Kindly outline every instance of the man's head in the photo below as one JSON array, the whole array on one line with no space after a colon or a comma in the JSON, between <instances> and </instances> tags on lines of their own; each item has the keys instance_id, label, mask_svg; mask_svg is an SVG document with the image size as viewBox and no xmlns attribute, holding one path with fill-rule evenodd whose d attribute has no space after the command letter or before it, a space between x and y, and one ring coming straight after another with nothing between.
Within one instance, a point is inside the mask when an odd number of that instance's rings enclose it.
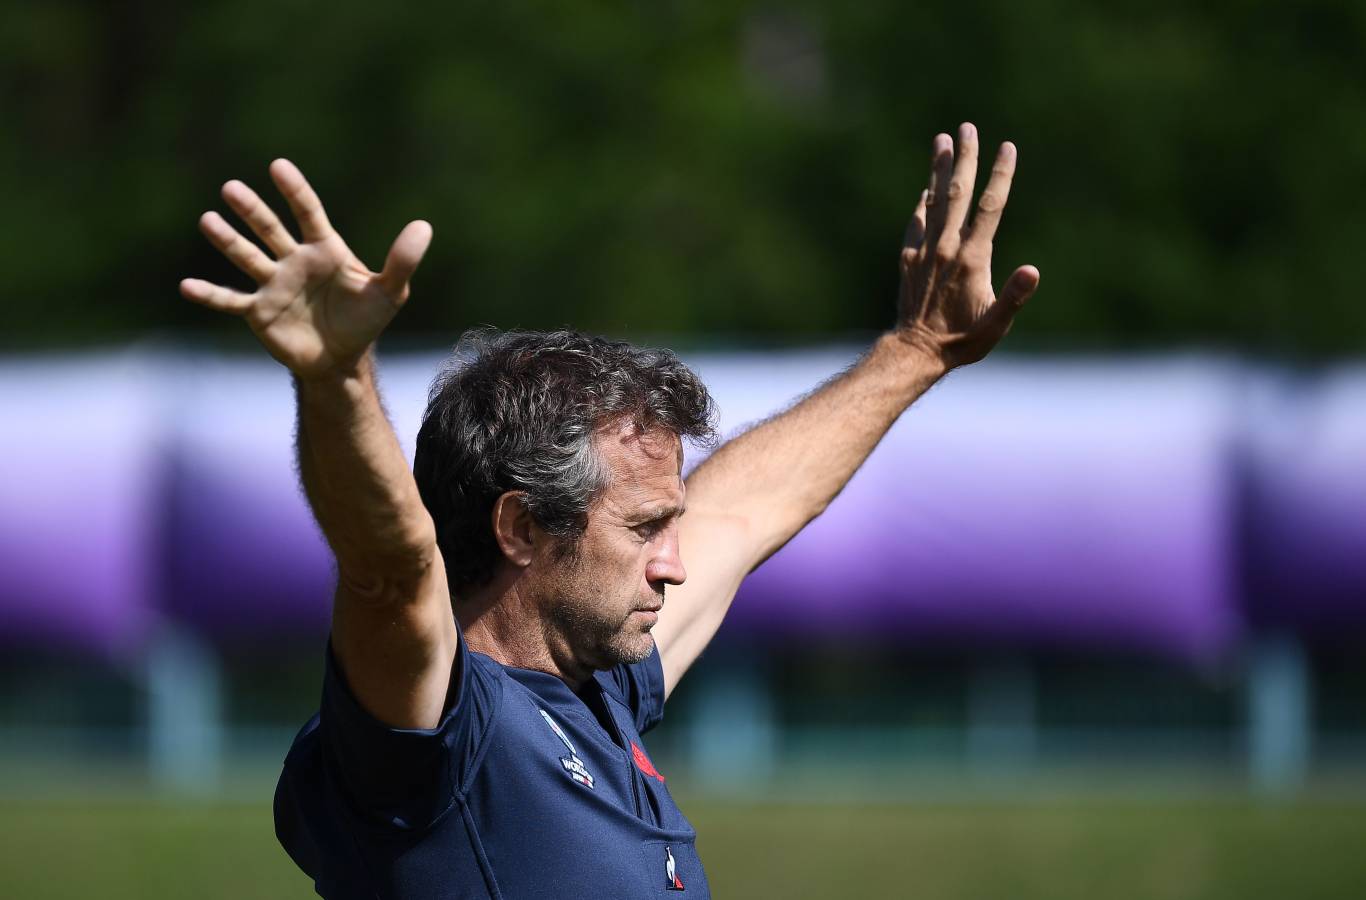
<instances>
[{"instance_id":1,"label":"man's head","mask_svg":"<svg viewBox=\"0 0 1366 900\"><path fill-rule=\"evenodd\" d=\"M421 496L433 518L455 602L510 566L520 571L522 595L544 605L540 612L548 641L572 642L574 652L597 669L644 656L651 646L648 632L666 584L683 580L675 521L684 504L681 437L707 441L713 437L713 403L701 381L669 351L641 349L574 332L498 332L486 330L467 334L433 386L417 443L415 474Z\"/></svg>"}]
</instances>

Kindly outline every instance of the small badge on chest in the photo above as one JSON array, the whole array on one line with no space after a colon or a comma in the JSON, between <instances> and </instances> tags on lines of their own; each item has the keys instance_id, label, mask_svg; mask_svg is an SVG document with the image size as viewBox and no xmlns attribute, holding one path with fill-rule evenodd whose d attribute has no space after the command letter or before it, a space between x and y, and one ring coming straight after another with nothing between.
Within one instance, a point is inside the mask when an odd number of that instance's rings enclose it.
<instances>
[{"instance_id":1,"label":"small badge on chest","mask_svg":"<svg viewBox=\"0 0 1366 900\"><path fill-rule=\"evenodd\" d=\"M666 889L674 891L684 891L685 888L676 870L676 864L670 847L665 846L665 861Z\"/></svg>"},{"instance_id":2,"label":"small badge on chest","mask_svg":"<svg viewBox=\"0 0 1366 900\"><path fill-rule=\"evenodd\" d=\"M569 751L569 755L560 757L561 764L571 779L591 789L594 785L594 777L587 769L583 761L578 755L573 745L560 727L545 710L541 708L539 712L548 725Z\"/></svg>"}]
</instances>

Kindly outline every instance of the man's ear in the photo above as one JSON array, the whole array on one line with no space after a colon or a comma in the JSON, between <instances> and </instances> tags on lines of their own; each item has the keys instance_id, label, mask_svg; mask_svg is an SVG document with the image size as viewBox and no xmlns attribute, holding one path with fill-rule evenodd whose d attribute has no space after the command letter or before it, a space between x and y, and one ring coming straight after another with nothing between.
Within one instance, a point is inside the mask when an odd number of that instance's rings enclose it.
<instances>
[{"instance_id":1,"label":"man's ear","mask_svg":"<svg viewBox=\"0 0 1366 900\"><path fill-rule=\"evenodd\" d=\"M534 521L525 503L525 493L520 491L510 491L502 494L495 502L491 516L491 523L495 538L503 555L513 564L523 568L531 564L534 554Z\"/></svg>"}]
</instances>

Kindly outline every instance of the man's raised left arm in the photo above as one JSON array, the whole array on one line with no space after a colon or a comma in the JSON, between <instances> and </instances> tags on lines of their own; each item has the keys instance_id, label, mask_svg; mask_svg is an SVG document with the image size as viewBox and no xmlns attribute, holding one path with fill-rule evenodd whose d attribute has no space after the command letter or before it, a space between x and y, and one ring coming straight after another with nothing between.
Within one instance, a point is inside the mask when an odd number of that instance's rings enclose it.
<instances>
[{"instance_id":1,"label":"man's raised left arm","mask_svg":"<svg viewBox=\"0 0 1366 900\"><path fill-rule=\"evenodd\" d=\"M952 138L942 133L934 139L930 187L921 195L902 250L897 323L852 368L829 381L785 411L726 443L687 478L687 515L680 520L680 549L690 575L684 584L672 587L654 632L664 670L666 690L670 692L717 631L743 578L781 547L828 506L902 412L952 368L981 360L1009 330L1015 314L1037 287L1040 273L1030 265L1014 270L998 294L993 290L990 272L992 242L1004 208L1015 168L1016 148L1003 143L970 223L968 217L978 162L976 129L967 123L961 127L956 164Z\"/></svg>"}]
</instances>

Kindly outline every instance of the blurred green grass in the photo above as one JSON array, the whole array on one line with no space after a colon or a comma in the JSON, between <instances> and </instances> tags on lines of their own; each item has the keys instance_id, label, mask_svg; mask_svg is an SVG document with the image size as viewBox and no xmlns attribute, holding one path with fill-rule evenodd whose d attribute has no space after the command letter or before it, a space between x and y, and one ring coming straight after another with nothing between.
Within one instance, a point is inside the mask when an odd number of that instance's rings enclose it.
<instances>
[{"instance_id":1,"label":"blurred green grass","mask_svg":"<svg viewBox=\"0 0 1366 900\"><path fill-rule=\"evenodd\" d=\"M1094 799L861 805L736 802L700 796L679 798L700 833L699 846L717 897L1111 898L1337 898L1361 896L1366 889L1366 807L1359 799L1339 804L1326 799L1260 804L1246 800ZM91 802L34 798L0 804L0 895L9 898L284 898L313 896L311 886L275 843L267 803L178 802L132 797Z\"/></svg>"}]
</instances>

